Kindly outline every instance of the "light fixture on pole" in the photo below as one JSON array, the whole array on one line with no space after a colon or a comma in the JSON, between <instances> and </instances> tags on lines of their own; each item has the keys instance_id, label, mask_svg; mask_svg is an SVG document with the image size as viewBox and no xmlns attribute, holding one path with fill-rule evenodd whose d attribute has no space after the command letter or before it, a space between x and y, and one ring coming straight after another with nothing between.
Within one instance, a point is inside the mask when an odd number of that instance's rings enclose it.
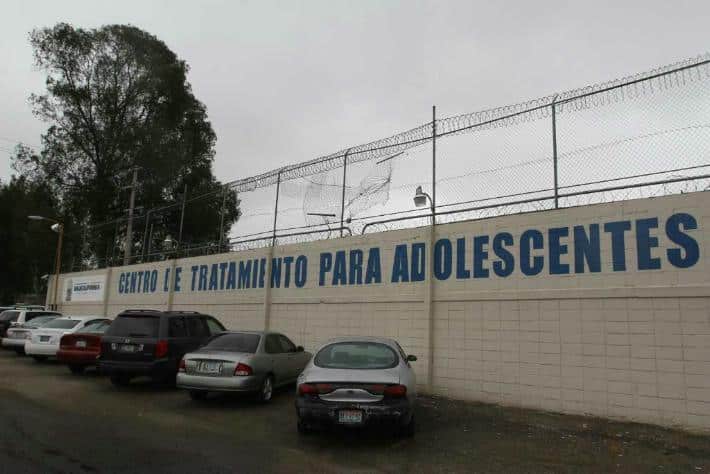
<instances>
[{"instance_id":1,"label":"light fixture on pole","mask_svg":"<svg viewBox=\"0 0 710 474\"><path fill-rule=\"evenodd\" d=\"M433 203L432 199L430 195L423 191L421 186L418 186L416 189L414 198L413 199L416 207L424 207L427 203L427 199L431 203L430 207L431 207L433 213Z\"/></svg>"},{"instance_id":2,"label":"light fixture on pole","mask_svg":"<svg viewBox=\"0 0 710 474\"><path fill-rule=\"evenodd\" d=\"M415 194L413 199L416 207L425 207L427 204L427 199L429 202L432 215L432 224L434 224L434 208L433 201L430 195L422 190L421 185L416 188Z\"/></svg>"},{"instance_id":3,"label":"light fixture on pole","mask_svg":"<svg viewBox=\"0 0 710 474\"><path fill-rule=\"evenodd\" d=\"M53 295L53 309L56 310L57 308L58 283L61 264L61 260L63 237L64 225L58 220L41 216L31 215L27 219L38 221L45 221L52 222L51 230L58 233L58 237L55 261L55 269L53 285L54 286Z\"/></svg>"}]
</instances>

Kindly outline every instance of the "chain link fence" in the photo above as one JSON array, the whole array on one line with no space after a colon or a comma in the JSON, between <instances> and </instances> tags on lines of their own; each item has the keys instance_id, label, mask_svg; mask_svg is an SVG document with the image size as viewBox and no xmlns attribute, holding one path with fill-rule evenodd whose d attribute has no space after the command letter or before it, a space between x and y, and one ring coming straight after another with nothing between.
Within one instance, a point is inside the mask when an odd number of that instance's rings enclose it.
<instances>
[{"instance_id":1,"label":"chain link fence","mask_svg":"<svg viewBox=\"0 0 710 474\"><path fill-rule=\"evenodd\" d=\"M134 232L142 232L143 238L133 251L132 263L257 248L458 221L710 189L710 56L706 55L633 76L541 98L519 104L439 119L390 137L230 183L218 194L187 197L163 208L143 211L133 222ZM217 230L213 242L190 242L179 236L154 233L158 220L180 222L212 206L223 206L225 193L236 193L241 214L225 240ZM116 253L102 262L88 257L73 265L74 269L121 265L124 257ZM114 222L116 242L125 239L126 219ZM418 193L425 198L417 208L413 199Z\"/></svg>"}]
</instances>

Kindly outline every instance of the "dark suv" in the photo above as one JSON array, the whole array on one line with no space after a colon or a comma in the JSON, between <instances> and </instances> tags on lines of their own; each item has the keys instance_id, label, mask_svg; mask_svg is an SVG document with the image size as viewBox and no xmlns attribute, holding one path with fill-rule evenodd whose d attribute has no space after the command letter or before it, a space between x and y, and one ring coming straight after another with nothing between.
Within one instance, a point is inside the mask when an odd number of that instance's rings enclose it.
<instances>
[{"instance_id":1,"label":"dark suv","mask_svg":"<svg viewBox=\"0 0 710 474\"><path fill-rule=\"evenodd\" d=\"M129 310L118 315L101 339L101 353L98 363L99 370L103 373L110 375L112 383L119 386L128 384L133 377L148 376L164 382L173 383L183 355L200 347L213 335L225 331L224 326L213 317L196 312L179 311Z\"/></svg>"}]
</instances>

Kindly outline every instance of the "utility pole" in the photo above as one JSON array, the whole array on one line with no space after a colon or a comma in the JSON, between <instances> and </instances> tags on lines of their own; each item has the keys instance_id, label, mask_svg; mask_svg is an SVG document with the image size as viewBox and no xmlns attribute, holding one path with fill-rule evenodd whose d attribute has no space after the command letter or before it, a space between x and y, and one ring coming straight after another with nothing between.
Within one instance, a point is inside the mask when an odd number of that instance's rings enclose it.
<instances>
[{"instance_id":1,"label":"utility pole","mask_svg":"<svg viewBox=\"0 0 710 474\"><path fill-rule=\"evenodd\" d=\"M135 193L137 185L138 173L138 167L134 167L133 172L132 183L130 187L131 191L129 200L128 219L125 245L124 258L124 265L128 265L131 263L132 245L133 219L135 200Z\"/></svg>"}]
</instances>

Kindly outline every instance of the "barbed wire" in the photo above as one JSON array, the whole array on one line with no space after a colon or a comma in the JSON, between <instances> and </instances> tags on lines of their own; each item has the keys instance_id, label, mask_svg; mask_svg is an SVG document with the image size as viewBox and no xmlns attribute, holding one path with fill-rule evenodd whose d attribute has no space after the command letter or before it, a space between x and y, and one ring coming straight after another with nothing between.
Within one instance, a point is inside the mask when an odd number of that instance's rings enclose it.
<instances>
[{"instance_id":1,"label":"barbed wire","mask_svg":"<svg viewBox=\"0 0 710 474\"><path fill-rule=\"evenodd\" d=\"M488 153L490 167L460 172L452 176L441 175L437 181L441 188L446 184L455 201L437 200L437 208L445 212L440 222L551 208L547 173L543 176L547 163L553 160L552 151L541 145L551 139L540 123L529 129L513 126L551 117L552 111L571 117L574 113L596 108L612 112L626 109L603 108L695 84L710 78L710 55L706 54L638 74L519 103L441 119L421 125L383 139L352 147L302 163L292 164L251 177L229 182L211 191L184 200L188 204L208 199L229 190L241 194L281 183L280 196L303 200L303 206L278 208L278 216L301 211L307 214L303 190L307 190L327 206L340 208L342 188L344 208L351 214L346 222L353 224L353 229L371 224L384 228L399 228L400 222L409 227L428 222L421 208L359 215L363 211L388 201L390 192L409 190L422 182L412 181L392 187L392 169L371 171L356 184L341 181L340 176L325 176L347 165L376 160L378 164L404 153L411 154L414 149L430 142L436 128L436 139L496 128L507 128L517 132L495 137L496 144ZM627 183L634 187L639 179L655 176L673 177L672 173L695 173L710 166L706 133L710 126L704 114L688 115L675 114L686 121L659 129L637 127L628 129L635 135L609 134L590 144L588 140L569 140L556 156L569 169L570 179L557 186L557 190L579 190L580 198L565 196L562 203L606 202L632 195L644 195L635 186L632 191L600 191L589 194L587 188L607 183ZM274 232L309 230L308 236L292 235L287 238L294 242L333 236L332 222L324 218L324 223L297 226L278 222L282 227L265 223L264 230L235 237L229 241L242 246L270 245ZM658 147L664 140L668 143L684 142L683 146L694 152L690 161L672 164L658 159L650 169L639 143L649 149ZM663 187L651 182L649 194L707 189L707 185L698 183L696 175L687 175L690 184L685 188L674 183ZM706 89L688 89L680 102L645 101L644 104L675 105L676 109L659 111L673 117L675 111L685 111L698 92L706 95ZM579 165L590 159L614 165L616 175L597 173L578 174ZM263 197L256 193L257 207L244 206L250 212L240 215L240 219L274 216ZM173 202L145 211L133 221L147 219L147 214L162 212L183 205L182 197ZM606 151L611 149L620 150L633 159L634 169L617 167L619 157ZM538 147L530 148L529 143L516 134L522 128L538 135ZM127 216L91 226L95 228L129 221ZM377 223L373 221L400 217L406 218L393 224ZM484 204L485 209L471 210L461 209L467 204ZM514 140L497 148L500 137ZM239 240L254 238L260 243L244 243ZM516 162L511 159L511 152L523 159ZM465 190L473 186L471 180L475 180L475 193ZM530 179L533 171L538 171L537 181ZM594 121L598 128L610 123ZM204 248L214 251L214 242ZM282 243L287 241L281 236L277 241ZM677 137L688 137L687 143ZM317 187L327 190L318 193Z\"/></svg>"},{"instance_id":2,"label":"barbed wire","mask_svg":"<svg viewBox=\"0 0 710 474\"><path fill-rule=\"evenodd\" d=\"M436 120L437 138L465 132L473 129L482 130L487 128L509 126L522 122L549 117L553 102L559 114L573 106L575 111L635 98L710 77L710 54L705 54L635 75L546 96L519 103ZM286 181L329 171L343 166L345 158L349 164L386 157L429 142L432 138L433 128L431 122L383 139L352 147L302 163L290 165L266 172L256 176L228 183L235 191L248 191L275 184L278 180Z\"/></svg>"}]
</instances>

